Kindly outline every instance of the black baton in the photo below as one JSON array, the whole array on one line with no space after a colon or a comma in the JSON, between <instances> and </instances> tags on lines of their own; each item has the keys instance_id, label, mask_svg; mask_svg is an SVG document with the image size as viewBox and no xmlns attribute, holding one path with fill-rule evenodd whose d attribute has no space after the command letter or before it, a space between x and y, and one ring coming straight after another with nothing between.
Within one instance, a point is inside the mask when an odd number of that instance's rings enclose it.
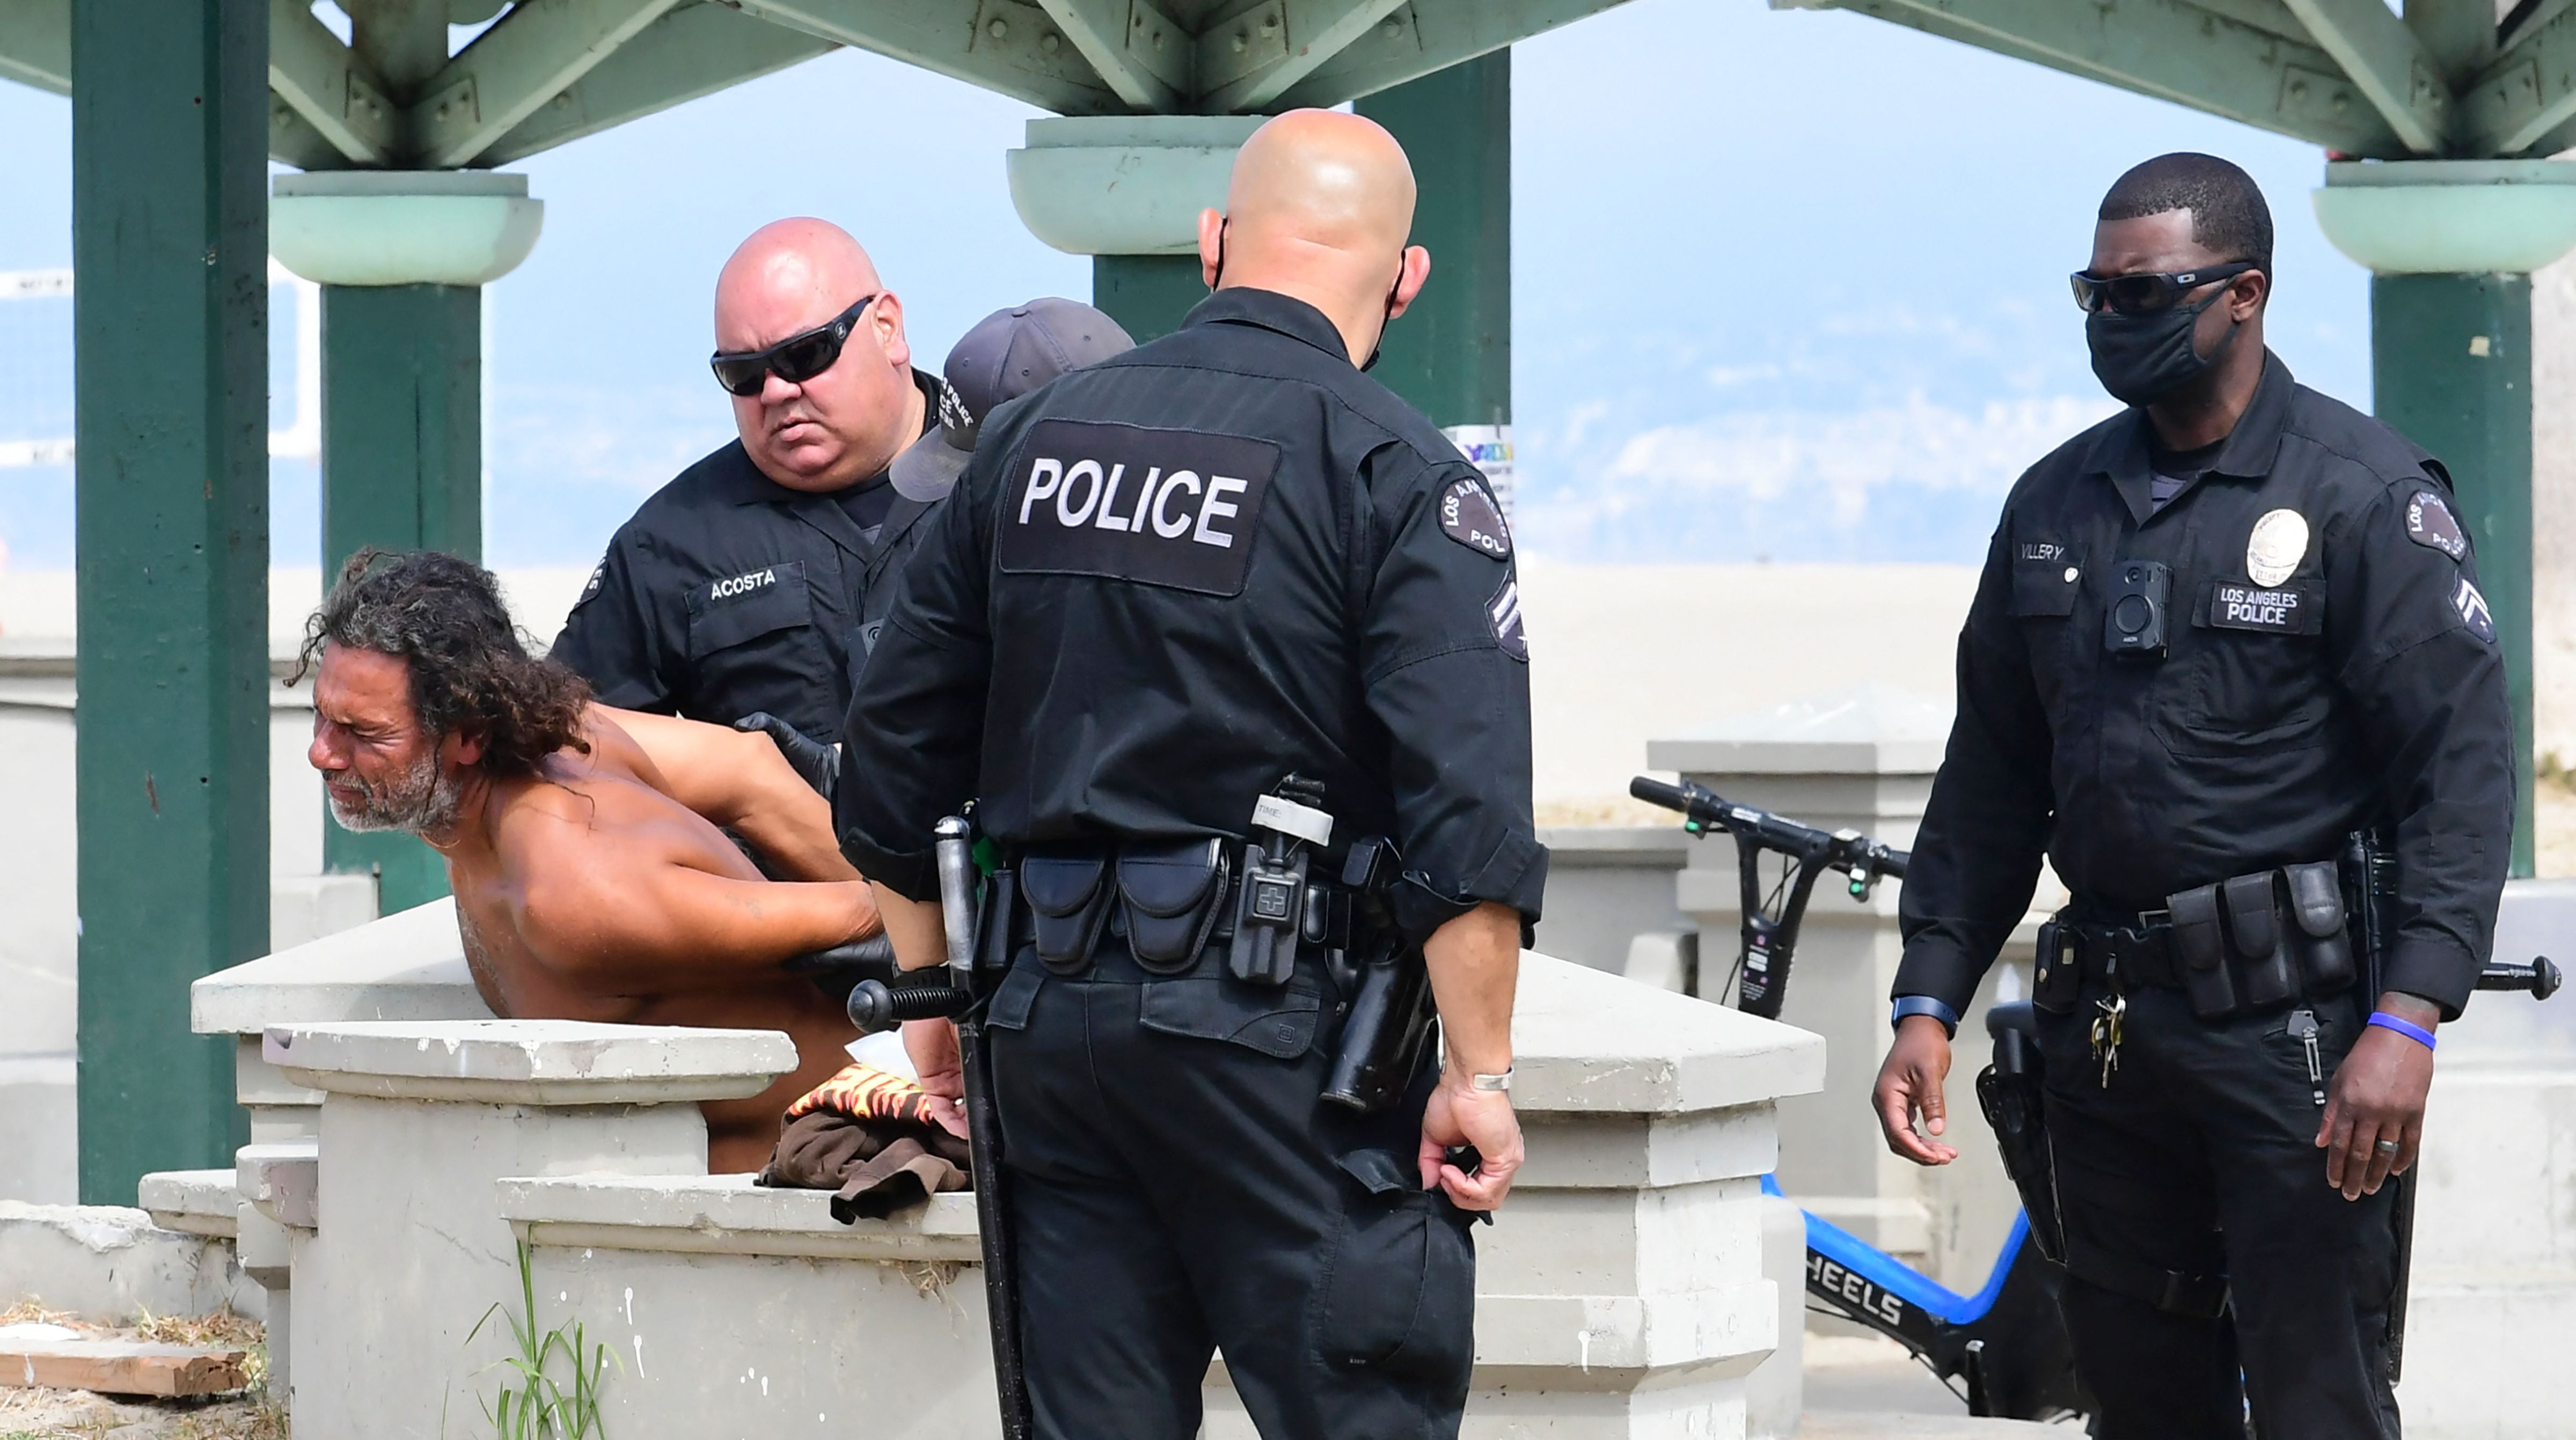
<instances>
[{"instance_id":1,"label":"black baton","mask_svg":"<svg viewBox=\"0 0 2576 1440\"><path fill-rule=\"evenodd\" d=\"M980 1005L968 1005L956 1021L1000 1419L1004 1440L1027 1440L1034 1428L1023 1363L1020 1328L1020 1291L1014 1241L1008 1224L1000 1130L989 1059L984 1048L984 1015ZM972 993L976 950L976 895L971 826L963 817L943 818L936 827L936 856L950 986L961 992Z\"/></svg>"}]
</instances>

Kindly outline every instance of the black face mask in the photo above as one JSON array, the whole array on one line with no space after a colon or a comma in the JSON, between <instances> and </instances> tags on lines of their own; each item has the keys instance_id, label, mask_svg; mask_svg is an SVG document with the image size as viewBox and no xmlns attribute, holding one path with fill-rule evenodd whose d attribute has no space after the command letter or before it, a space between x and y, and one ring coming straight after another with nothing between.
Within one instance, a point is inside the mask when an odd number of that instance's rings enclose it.
<instances>
[{"instance_id":1,"label":"black face mask","mask_svg":"<svg viewBox=\"0 0 2576 1440\"><path fill-rule=\"evenodd\" d=\"M2224 355L2242 326L2232 321L2226 335L2206 359L2194 350L2193 337L2199 315L2228 295L2231 287L2222 286L2215 295L2195 305L2176 304L2144 314L2126 314L2107 308L2089 315L2085 324L2093 371L2111 396L2131 406L2148 406L2172 395L2205 373Z\"/></svg>"},{"instance_id":2,"label":"black face mask","mask_svg":"<svg viewBox=\"0 0 2576 1440\"><path fill-rule=\"evenodd\" d=\"M1382 356L1384 334L1387 325L1391 324L1403 276L1401 255L1396 281L1391 285L1385 301L1385 315L1377 342L1358 368L1363 374L1372 370ZM1214 272L1210 285L1212 291L1221 286L1224 265L1227 228L1229 220L1221 218Z\"/></svg>"}]
</instances>

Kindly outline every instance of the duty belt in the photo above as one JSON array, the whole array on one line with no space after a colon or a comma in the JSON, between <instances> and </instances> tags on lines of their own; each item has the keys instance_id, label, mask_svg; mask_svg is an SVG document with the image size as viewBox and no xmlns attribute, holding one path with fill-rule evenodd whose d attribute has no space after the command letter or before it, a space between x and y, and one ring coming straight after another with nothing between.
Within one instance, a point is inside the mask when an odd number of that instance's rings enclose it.
<instances>
[{"instance_id":1,"label":"duty belt","mask_svg":"<svg viewBox=\"0 0 2576 1440\"><path fill-rule=\"evenodd\" d=\"M2182 988L2184 982L2174 948L2174 932L2169 911L2145 911L2110 924L2062 920L2050 922L2055 937L2054 954L2043 957L2042 970L2057 964L2074 964L2083 978L2124 993L2141 988ZM2047 983L2049 975L2037 976L2038 983Z\"/></svg>"}]
</instances>

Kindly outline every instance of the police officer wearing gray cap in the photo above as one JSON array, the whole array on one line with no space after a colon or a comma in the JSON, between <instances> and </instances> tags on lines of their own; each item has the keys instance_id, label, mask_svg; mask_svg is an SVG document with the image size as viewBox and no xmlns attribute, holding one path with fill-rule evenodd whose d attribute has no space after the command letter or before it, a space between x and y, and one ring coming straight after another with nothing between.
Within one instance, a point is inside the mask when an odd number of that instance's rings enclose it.
<instances>
[{"instance_id":1,"label":"police officer wearing gray cap","mask_svg":"<svg viewBox=\"0 0 2576 1440\"><path fill-rule=\"evenodd\" d=\"M983 419L1002 403L1038 389L1060 375L1134 348L1132 338L1104 312L1068 299L1043 297L988 315L956 343L943 366L947 386L934 427L894 459L889 471L894 497L865 572L860 628L862 653L871 651L892 603L903 562L917 547L924 530L918 524L949 492L973 452Z\"/></svg>"}]
</instances>

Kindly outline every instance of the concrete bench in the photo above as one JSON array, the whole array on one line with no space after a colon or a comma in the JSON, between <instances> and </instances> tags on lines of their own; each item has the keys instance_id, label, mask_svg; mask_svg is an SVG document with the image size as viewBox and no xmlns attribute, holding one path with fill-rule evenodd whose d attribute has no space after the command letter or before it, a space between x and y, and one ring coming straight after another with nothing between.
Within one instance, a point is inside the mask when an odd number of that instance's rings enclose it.
<instances>
[{"instance_id":1,"label":"concrete bench","mask_svg":"<svg viewBox=\"0 0 2576 1440\"><path fill-rule=\"evenodd\" d=\"M477 1415L510 1333L491 1307L519 1310L524 1244L540 1333L573 1324L619 1359L602 1392L608 1428L626 1440L702 1435L757 1425L777 1434L996 1434L971 1196L946 1194L887 1220L836 1225L821 1192L760 1191L739 1177L708 1177L698 1100L754 1093L794 1060L783 1035L529 1022L419 1021L278 1025L265 1038L262 1062L282 1085L321 1096L314 1139L246 1150L236 1181L250 1216L285 1235L296 1317L287 1349L299 1433L435 1434L440 1413ZM1784 1295L1764 1274L1759 1177L1776 1163L1775 1099L1822 1083L1823 1049L1813 1036L1541 956L1526 955L1515 1035L1530 1161L1498 1225L1479 1234L1479 1363L1469 1433L1622 1436L1663 1433L1678 1416L1718 1434L1744 1426L1746 1375L1775 1347ZM1209 1436L1251 1434L1219 1363L1208 1380Z\"/></svg>"}]
</instances>

